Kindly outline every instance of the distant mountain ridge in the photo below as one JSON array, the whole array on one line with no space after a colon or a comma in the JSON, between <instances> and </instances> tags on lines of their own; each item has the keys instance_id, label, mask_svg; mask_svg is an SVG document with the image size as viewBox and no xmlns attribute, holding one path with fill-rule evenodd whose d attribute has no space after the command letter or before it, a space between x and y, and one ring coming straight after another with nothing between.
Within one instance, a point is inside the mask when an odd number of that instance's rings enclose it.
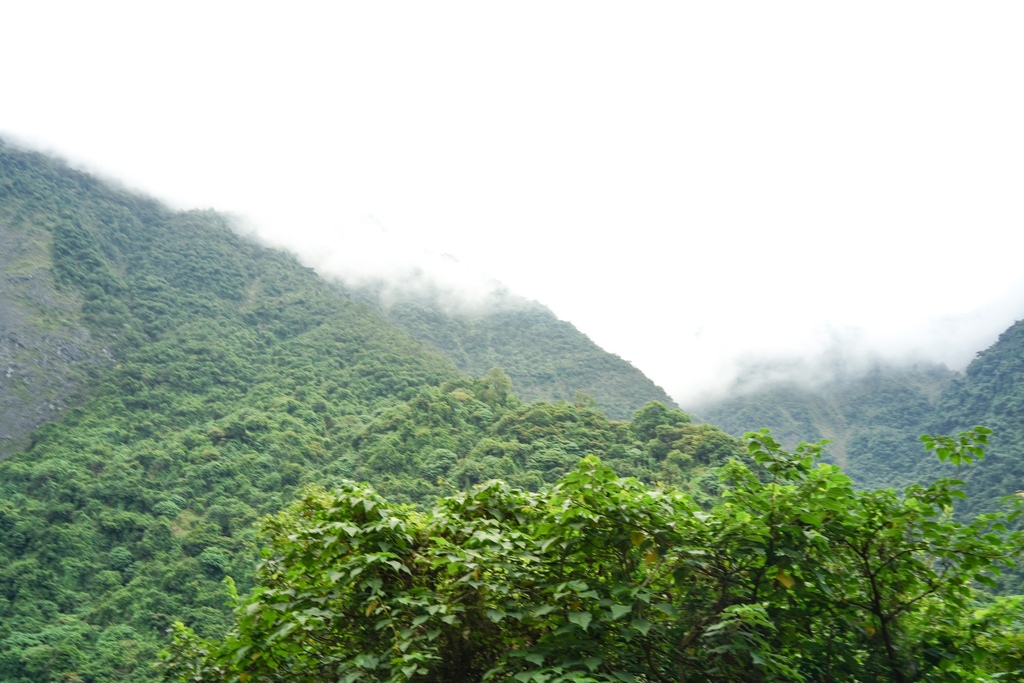
<instances>
[{"instance_id":1,"label":"distant mountain ridge","mask_svg":"<svg viewBox=\"0 0 1024 683\"><path fill-rule=\"evenodd\" d=\"M54 418L86 394L98 371L114 362L121 346L141 332L138 320L116 333L110 331L123 324L103 308L133 306L140 312L148 305L140 294L124 281L125 274L138 278L145 270L153 279L147 290L156 292L169 283L181 304L203 306L189 290L205 282L238 301L242 295L237 289L249 275L218 260L229 254L198 251L203 238L179 242L181 252L150 250L140 259L144 245L130 229L138 214L155 227L168 220L180 222L187 231L219 230L231 245L210 247L252 253L260 248L235 235L226 221L212 213L192 212L184 221L150 199L113 188L35 152L21 150L0 141L5 173L0 178L0 459L26 445L32 429ZM346 297L370 305L399 328L448 357L466 374L481 375L493 367L503 367L523 400L574 400L578 393L588 394L613 419L628 419L634 411L653 400L676 406L668 395L629 363L599 348L580 332L536 302L467 315L446 312L434 296L408 297L383 306L372 288L342 291ZM68 203L100 189L116 201L87 215L72 215L81 208ZM159 316L177 307L162 305L144 314L158 325L168 325Z\"/></svg>"},{"instance_id":2,"label":"distant mountain ridge","mask_svg":"<svg viewBox=\"0 0 1024 683\"><path fill-rule=\"evenodd\" d=\"M89 375L112 363L99 341L94 338L80 317L80 298L71 293L60 290L49 267L49 236L44 230L26 225L15 228L8 221L8 217L0 213L0 460L27 445L27 435L39 424L55 418L68 406L76 402L78 392L87 384Z\"/></svg>"},{"instance_id":3,"label":"distant mountain ridge","mask_svg":"<svg viewBox=\"0 0 1024 683\"><path fill-rule=\"evenodd\" d=\"M958 474L968 482L967 515L993 509L1001 498L1024 488L1024 321L1019 321L1003 332L995 343L978 354L962 375L942 366L921 364L911 365L878 364L868 372L810 387L793 383L773 383L741 395L695 407L695 414L735 435L767 426L789 446L798 441L833 440L826 451L862 486L870 488L906 485L951 473L926 453L917 438L918 434L954 434L980 424L995 430L984 462L964 469Z\"/></svg>"},{"instance_id":4,"label":"distant mountain ridge","mask_svg":"<svg viewBox=\"0 0 1024 683\"><path fill-rule=\"evenodd\" d=\"M643 409L643 428L609 420L582 395L574 402L524 404L512 393L510 379L497 369L479 380L466 377L442 351L415 339L365 303L348 296L287 254L263 247L235 232L224 217L212 211L173 211L150 199L115 188L49 157L0 144L0 425L6 457L0 458L0 683L151 681L151 665L166 630L177 619L210 636L222 633L228 618L226 575L246 592L254 566L255 520L280 509L306 485L359 477L410 504L426 505L441 492L499 475L534 489L563 474L587 453L600 453L638 477L715 490L715 466L738 451L736 442L716 428L691 424L687 415L654 402ZM564 339L583 336L563 325ZM538 367L565 363L537 358ZM556 391L577 391L563 380ZM545 347L535 343L524 359Z\"/></svg>"},{"instance_id":5,"label":"distant mountain ridge","mask_svg":"<svg viewBox=\"0 0 1024 683\"><path fill-rule=\"evenodd\" d=\"M994 429L987 458L982 465L969 468L961 474L966 481L969 496L965 510L974 513L990 510L999 498L1024 490L1024 319L1005 330L993 345L977 354L962 376L955 378L939 400L932 427L935 432L954 433L978 424Z\"/></svg>"},{"instance_id":6,"label":"distant mountain ridge","mask_svg":"<svg viewBox=\"0 0 1024 683\"><path fill-rule=\"evenodd\" d=\"M826 439L831 442L826 450L830 458L839 464L861 485L870 488L906 485L927 476L919 467L931 468L931 459L926 457L917 437L930 428L939 398L956 375L943 366L934 364L894 365L879 362L863 372L838 376L813 387L791 381L772 382L752 391L694 408L695 414L735 435L768 427L782 443L791 448L801 441L810 442Z\"/></svg>"},{"instance_id":7,"label":"distant mountain ridge","mask_svg":"<svg viewBox=\"0 0 1024 683\"><path fill-rule=\"evenodd\" d=\"M228 623L226 575L244 592L251 586L258 518L279 510L310 482L330 486L345 478L366 480L397 502L423 506L442 493L496 476L532 491L547 485L591 453L647 483L662 482L707 497L720 493L719 465L741 452L737 440L672 408L661 388L539 305L512 305L483 314L454 314L432 299L379 302L371 293L342 290L283 252L262 247L234 231L228 219L212 211L173 211L150 199L116 188L45 156L0 144L0 390L0 519L0 683L151 681L150 665L170 624L181 619L203 636L218 636ZM988 465L969 474L974 490L1020 485L1024 329L1017 325L958 378L938 368L888 368L831 388L827 400L794 386L748 394L712 418L739 432L777 424L785 441L833 438L854 475L885 486L930 474L909 444L924 427L948 431L980 421L999 429ZM524 403L515 392L553 402Z\"/></svg>"},{"instance_id":8,"label":"distant mountain ridge","mask_svg":"<svg viewBox=\"0 0 1024 683\"><path fill-rule=\"evenodd\" d=\"M450 357L460 370L472 376L481 376L493 367L500 367L507 373L517 394L525 401L574 401L580 393L589 396L612 419L625 420L651 400L673 407L677 405L666 392L627 361L603 350L570 323L558 319L551 310L537 302L525 300L506 291L497 291L486 306L461 310L445 306L439 293L428 289L417 292L390 291L384 298L379 287L368 286L353 291L354 296L371 303L390 321L415 338Z\"/></svg>"}]
</instances>

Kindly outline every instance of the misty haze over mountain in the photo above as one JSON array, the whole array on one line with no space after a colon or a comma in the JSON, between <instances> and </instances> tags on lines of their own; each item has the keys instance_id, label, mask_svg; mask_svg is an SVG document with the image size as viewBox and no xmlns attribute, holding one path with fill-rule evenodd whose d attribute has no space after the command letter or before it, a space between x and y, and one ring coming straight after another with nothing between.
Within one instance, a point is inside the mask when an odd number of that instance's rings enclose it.
<instances>
[{"instance_id":1,"label":"misty haze over mountain","mask_svg":"<svg viewBox=\"0 0 1024 683\"><path fill-rule=\"evenodd\" d=\"M633 363L685 405L727 390L753 366L782 359L789 372L814 376L834 358L939 361L959 370L1024 311L1024 280L1017 261L1024 246L1024 209L1017 198L1024 179L1024 92L1006 85L1020 81L1022 8L1009 2L976 8L926 3L862 3L847 7L788 5L606 7L572 3L539 7L405 6L399 13L375 6L324 6L296 12L186 3L158 13L100 2L54 10L29 2L10 9L5 19L19 29L0 42L0 56L9 65L0 131L183 208L209 207L241 217L270 244L286 246L319 272L352 284L383 280L416 290L432 276L450 308L479 308L501 282L513 294L541 302L606 349Z\"/></svg>"},{"instance_id":2,"label":"misty haze over mountain","mask_svg":"<svg viewBox=\"0 0 1024 683\"><path fill-rule=\"evenodd\" d=\"M640 368L665 387L670 395L684 407L757 390L771 383L792 383L812 389L837 379L853 379L883 364L936 363L961 372L976 355L992 344L1003 330L1024 315L1024 283L973 310L956 315L942 314L923 321L904 310L908 320L899 320L899 312L887 322L891 327L872 329L850 325L839 327L827 323L809 330L797 330L785 337L758 336L756 323L748 329L727 328L736 336L714 340L710 335L698 330L688 347L695 358L682 354L659 368ZM369 217L335 244L316 246L274 239L269 243L289 250L324 277L338 280L353 289L373 287L385 307L403 299L430 300L454 315L479 315L525 305L529 300L482 271L450 255L432 252L429 247L390 233L378 220ZM597 343L639 365L623 351L601 341L600 333L584 329ZM688 315L684 305L678 315Z\"/></svg>"},{"instance_id":3,"label":"misty haze over mountain","mask_svg":"<svg viewBox=\"0 0 1024 683\"><path fill-rule=\"evenodd\" d=\"M684 408L703 405L728 396L743 395L772 383L791 383L812 389L836 379L851 379L883 364L937 363L959 372L1013 322L1024 316L1024 279L990 299L972 303L960 297L953 313L942 312L940 304L923 311L890 302L872 327L829 322L843 319L843 310L804 310L808 318L799 318L800 307L770 306L761 312L753 306L730 317L716 307L713 293L696 300L684 299L667 316L679 321L680 334L646 341L657 353L646 362L630 356L629 325L614 325L614 320L633 321L639 334L645 327L651 310L645 302L606 309L603 323L612 322L611 329L602 325L589 329L576 320L572 298L559 291L533 298L578 327L602 347L627 359L656 381ZM347 217L318 212L315 205L295 207L296 221L302 225L332 225L331 229L289 231L268 227L274 219L253 214L233 215L233 225L238 231L271 246L287 250L319 274L352 290L371 290L384 308L404 300L426 300L454 315L478 315L525 306L531 302L529 268L525 277L526 293L508 286L487 270L488 263L467 262L408 231L393 229L373 215ZM72 159L68 163L84 170L94 169L94 163ZM107 181L119 185L120 181L100 172ZM585 298L587 283L582 283L579 297ZM749 299L757 301L756 284ZM14 137L20 147L33 148ZM803 287L813 291L813 280Z\"/></svg>"},{"instance_id":4,"label":"misty haze over mountain","mask_svg":"<svg viewBox=\"0 0 1024 683\"><path fill-rule=\"evenodd\" d=\"M378 250L329 234L334 249L306 253L334 282L280 250L263 248L215 210L179 211L90 177L42 154L12 149L0 139L0 610L0 681L150 682L161 676L151 663L161 658L169 678L222 680L227 665L249 678L268 654L268 677L337 676L340 658L316 660L328 624L342 643L363 632L390 654L397 648L364 602L397 598L383 613L404 614L419 640L437 604L436 623L455 627L437 639L465 649L465 624L492 632L492 597L556 590L533 625L502 611L516 625L497 651L548 633L567 654L584 677L578 654L599 636L611 651L654 625L624 616L650 616L638 594L672 619L650 635L693 632L692 616L722 618L723 589L770 620L776 619L765 595L797 617L763 642L789 657L808 632L818 638L810 653L826 652L840 632L868 649L847 661L855 678L884 646L862 627L879 581L890 582L896 611L928 599L904 624L939 622L935 635L906 635L909 645L970 641L978 623L1004 639L989 671L1018 669L1020 600L966 604L974 580L1007 594L1020 592L1022 575L976 564L986 551L1000 561L1020 551L1024 535L1000 539L993 517L961 526L948 512L962 482L932 481L945 467L922 449L918 433L950 434L984 423L945 453L957 468L991 433L987 457L964 478L968 499L952 510L955 518L991 510L1022 481L1024 322L1007 330L958 377L941 366L873 364L869 335L831 333L825 356L745 365L739 388L748 393L694 418L677 409L657 384L536 303L456 274L458 263L413 239L394 241L384 224L362 225L355 234L378 243ZM702 298L654 292L636 306L661 324L703 308ZM751 300L740 339L783 351L792 339L771 345L774 307ZM768 483L743 464L744 442L731 436L769 425L774 436L755 439L747 451L777 475ZM830 440L820 467L777 449L779 442ZM636 297L644 272L574 282L582 301L610 279ZM270 635L250 639L260 657L196 659L243 641L253 623ZM607 568L568 584L567 552L589 567L595 548L607 548ZM940 603L953 553L963 554L962 574L946 595L963 620ZM848 610L841 621L803 629L803 615ZM536 564L555 572L517 585L505 580ZM619 325L635 311L605 302L607 317ZM821 574L813 558L836 591L817 591L806 579ZM289 551L255 550L269 536L292 545ZM621 586L602 598L588 588L610 578ZM302 625L294 642L270 615ZM976 604L1018 610L991 620ZM429 560L464 548L445 570ZM679 648L673 646L664 677L676 676ZM648 671L650 652L619 678ZM449 681L455 659L445 659L435 679ZM493 584L465 601L479 574ZM480 562L483 547L494 549L496 570ZM387 654L355 673L375 676ZM795 377L803 383L766 387L764 381ZM279 600L293 594L304 601L301 612ZM678 586L700 581L673 607ZM820 607L800 607L807 595L821 593ZM700 362L701 355L680 353L681 364ZM905 494L870 489L907 484ZM432 596L456 596L451 611ZM900 573L880 572L903 556ZM833 671L831 658L807 672ZM456 581L437 591L432 576ZM896 663L871 678L888 681ZM435 516L434 529L410 525ZM965 636L949 642L952 622ZM481 667L464 680L488 678ZM457 613L472 621L447 623Z\"/></svg>"}]
</instances>

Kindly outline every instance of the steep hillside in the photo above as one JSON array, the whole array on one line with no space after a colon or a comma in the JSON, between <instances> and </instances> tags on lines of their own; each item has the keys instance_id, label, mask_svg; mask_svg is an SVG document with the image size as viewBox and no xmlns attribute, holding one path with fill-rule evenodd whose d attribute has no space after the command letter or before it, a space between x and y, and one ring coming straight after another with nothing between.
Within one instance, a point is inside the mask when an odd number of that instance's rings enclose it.
<instances>
[{"instance_id":1,"label":"steep hillside","mask_svg":"<svg viewBox=\"0 0 1024 683\"><path fill-rule=\"evenodd\" d=\"M736 443L714 427L691 425L686 415L657 404L646 406L634 426L610 421L586 402L526 405L513 395L507 376L493 371L481 380L464 379L450 359L417 341L365 305L354 301L285 254L263 248L233 232L223 217L211 212L175 212L142 197L111 187L48 158L0 144L0 233L4 250L5 361L4 410L13 405L18 418L4 423L12 453L0 463L0 681L148 681L155 675L149 666L171 622L180 619L204 635L217 636L228 623L226 575L245 592L255 565L254 520L278 510L306 484L358 476L406 502L425 504L439 493L498 474L535 489L564 472L584 454L597 452L647 480L679 481L702 491L715 490L714 465L736 452Z\"/></svg>"},{"instance_id":2,"label":"steep hillside","mask_svg":"<svg viewBox=\"0 0 1024 683\"><path fill-rule=\"evenodd\" d=\"M826 452L860 485L867 488L903 486L934 476L934 459L926 454L917 437L931 429L940 397L955 376L943 366L921 364L909 366L878 364L866 373L843 377L812 387L794 383L776 383L724 400L694 408L695 414L735 435L767 427L783 443L791 447L801 441L810 442L825 439L832 441Z\"/></svg>"},{"instance_id":3,"label":"steep hillside","mask_svg":"<svg viewBox=\"0 0 1024 683\"><path fill-rule=\"evenodd\" d=\"M84 680L146 680L159 631L181 617L212 633L223 627L226 594L220 578L229 570L244 585L254 563L248 543L253 519L276 509L338 453L349 450L350 436L377 411L412 394L416 388L459 376L450 360L418 343L361 304L350 301L287 255L264 249L231 231L222 217L210 212L174 213L153 202L110 187L40 155L0 146L0 212L4 243L16 247L5 253L6 290L4 328L10 371L3 400L22 411L4 426L12 444L25 441L21 434L67 405L76 405L28 436L29 448L0 461L0 681L63 680L72 673ZM25 395L42 395L46 410L18 401Z\"/></svg>"},{"instance_id":4,"label":"steep hillside","mask_svg":"<svg viewBox=\"0 0 1024 683\"><path fill-rule=\"evenodd\" d=\"M90 376L111 362L101 345L91 334L81 317L81 298L76 291L59 290L51 269L50 248L52 241L49 233L37 226L23 224L16 228L9 222L11 217L0 209L0 460L27 445L27 437L35 427L55 417L68 405L73 403Z\"/></svg>"},{"instance_id":5,"label":"steep hillside","mask_svg":"<svg viewBox=\"0 0 1024 683\"><path fill-rule=\"evenodd\" d=\"M967 484L969 498L964 510L973 513L995 509L1000 498L1024 489L1024 321L1019 321L1001 334L995 344L978 354L963 376L955 380L941 398L934 423L934 430L946 433L953 433L977 424L985 425L994 430L986 459L982 465L966 469L961 473Z\"/></svg>"},{"instance_id":6,"label":"steep hillside","mask_svg":"<svg viewBox=\"0 0 1024 683\"><path fill-rule=\"evenodd\" d=\"M392 322L414 337L449 356L464 373L479 376L493 367L500 367L511 379L515 391L525 401L572 401L579 392L589 395L610 418L624 420L651 400L674 406L672 399L663 390L627 361L603 350L570 323L560 320L545 306L504 293L497 294L488 306L474 312L447 308L436 293L424 290L419 293L390 294L383 303L378 289L364 288L356 294L373 303Z\"/></svg>"},{"instance_id":7,"label":"steep hillside","mask_svg":"<svg viewBox=\"0 0 1024 683\"><path fill-rule=\"evenodd\" d=\"M961 377L939 366L877 367L865 376L828 383L815 388L789 384L776 384L729 399L698 407L695 413L735 435L767 426L788 445L800 440L832 439L828 451L861 486L872 488L907 484L951 473L926 456L916 437L921 433L954 434L979 424L994 429L985 461L955 473L967 482L968 502L960 507L965 515L996 509L999 499L1024 488L1024 322L1016 322L989 348L980 352Z\"/></svg>"}]
</instances>

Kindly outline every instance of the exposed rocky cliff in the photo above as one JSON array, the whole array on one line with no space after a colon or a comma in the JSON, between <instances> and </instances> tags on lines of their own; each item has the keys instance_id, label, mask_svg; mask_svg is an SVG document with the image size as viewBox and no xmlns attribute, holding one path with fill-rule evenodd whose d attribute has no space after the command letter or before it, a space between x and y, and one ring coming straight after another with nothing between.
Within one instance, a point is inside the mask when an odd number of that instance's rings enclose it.
<instances>
[{"instance_id":1,"label":"exposed rocky cliff","mask_svg":"<svg viewBox=\"0 0 1024 683\"><path fill-rule=\"evenodd\" d=\"M50 267L49 236L45 231L31 227L15 227L0 217L0 459L26 445L33 430L41 424L51 420L76 399L90 371L98 365L111 360L81 322L79 301L57 287Z\"/></svg>"}]
</instances>

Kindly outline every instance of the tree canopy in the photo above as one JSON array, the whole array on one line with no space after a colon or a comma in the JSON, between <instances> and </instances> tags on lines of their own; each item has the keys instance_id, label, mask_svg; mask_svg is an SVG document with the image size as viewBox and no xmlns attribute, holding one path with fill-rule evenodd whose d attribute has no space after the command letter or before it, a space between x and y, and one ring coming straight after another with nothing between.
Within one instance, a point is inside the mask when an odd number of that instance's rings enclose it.
<instances>
[{"instance_id":1,"label":"tree canopy","mask_svg":"<svg viewBox=\"0 0 1024 683\"><path fill-rule=\"evenodd\" d=\"M237 599L236 624L223 640L205 641L180 624L161 665L168 681L446 681L512 681L550 683L561 681L977 681L1024 674L1021 598L990 598L977 587L991 584L1021 551L1024 535L1006 530L1007 517L989 513L964 524L951 519L950 508L962 485L952 478L903 490L857 491L837 466L818 461L821 443L784 451L767 432L748 434L750 461L735 460L722 469L724 494L705 508L683 492L620 478L596 457L588 457L547 491L529 492L496 480L439 500L430 513L390 504L366 485L348 483L332 491L311 486L296 503L264 524L266 546L252 595ZM978 427L958 438L932 437L925 444L944 458L969 461L979 453L988 431Z\"/></svg>"},{"instance_id":2,"label":"tree canopy","mask_svg":"<svg viewBox=\"0 0 1024 683\"><path fill-rule=\"evenodd\" d=\"M490 303L474 312L444 306L444 294L428 284L422 283L417 292L386 293L370 287L352 293L375 304L390 321L417 339L444 353L467 375L480 375L496 365L507 373L518 396L526 402L572 400L577 391L585 392L611 419L624 420L650 401L673 405L671 397L630 363L603 350L570 323L560 320L548 309L538 303L525 301L503 291L492 294Z\"/></svg>"}]
</instances>

